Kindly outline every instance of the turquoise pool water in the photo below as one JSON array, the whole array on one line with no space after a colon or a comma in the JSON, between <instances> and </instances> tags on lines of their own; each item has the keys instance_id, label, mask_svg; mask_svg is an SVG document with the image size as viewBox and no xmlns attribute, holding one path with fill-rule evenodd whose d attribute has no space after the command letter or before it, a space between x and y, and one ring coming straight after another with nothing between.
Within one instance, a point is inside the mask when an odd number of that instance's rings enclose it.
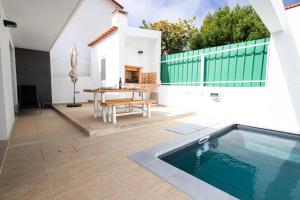
<instances>
[{"instance_id":1,"label":"turquoise pool water","mask_svg":"<svg viewBox=\"0 0 300 200\"><path fill-rule=\"evenodd\" d=\"M240 199L247 200L257 199L258 200L300 200L300 144L299 140L289 139L289 138L243 130L235 129L224 135L211 139L203 144L194 144L186 148L163 157L161 159L178 168Z\"/></svg>"}]
</instances>

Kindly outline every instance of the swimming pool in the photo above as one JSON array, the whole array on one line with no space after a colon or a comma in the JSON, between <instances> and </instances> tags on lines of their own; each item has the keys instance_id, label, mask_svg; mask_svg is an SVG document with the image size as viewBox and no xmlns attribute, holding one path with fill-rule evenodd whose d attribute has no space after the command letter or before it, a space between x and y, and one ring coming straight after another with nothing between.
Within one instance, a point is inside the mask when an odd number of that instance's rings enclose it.
<instances>
[{"instance_id":1,"label":"swimming pool","mask_svg":"<svg viewBox=\"0 0 300 200\"><path fill-rule=\"evenodd\" d=\"M300 199L300 137L292 134L238 125L234 125L229 128L219 131L201 139L190 143L183 148L176 149L160 155L159 159L223 191L237 198L246 200L255 199L260 199L283 200L288 199L293 200Z\"/></svg>"}]
</instances>

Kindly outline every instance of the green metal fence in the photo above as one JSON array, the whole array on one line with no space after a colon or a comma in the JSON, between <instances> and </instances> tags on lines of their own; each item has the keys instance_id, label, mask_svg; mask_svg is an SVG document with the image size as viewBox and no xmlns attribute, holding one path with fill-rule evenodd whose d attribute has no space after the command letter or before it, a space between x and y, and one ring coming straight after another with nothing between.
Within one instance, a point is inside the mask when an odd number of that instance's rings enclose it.
<instances>
[{"instance_id":1,"label":"green metal fence","mask_svg":"<svg viewBox=\"0 0 300 200\"><path fill-rule=\"evenodd\" d=\"M203 49L175 54L162 56L161 61L161 79L162 85L200 86L200 85L208 87L263 87L266 83L267 63L269 42L269 38L228 45Z\"/></svg>"}]
</instances>

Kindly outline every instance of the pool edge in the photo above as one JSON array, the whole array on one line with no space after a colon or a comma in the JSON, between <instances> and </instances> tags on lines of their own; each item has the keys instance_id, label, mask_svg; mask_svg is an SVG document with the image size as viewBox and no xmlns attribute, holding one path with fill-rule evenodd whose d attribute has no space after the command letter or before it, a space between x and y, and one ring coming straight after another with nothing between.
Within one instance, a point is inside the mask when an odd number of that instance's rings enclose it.
<instances>
[{"instance_id":1,"label":"pool edge","mask_svg":"<svg viewBox=\"0 0 300 200\"><path fill-rule=\"evenodd\" d=\"M178 139L172 140L172 141L157 145L152 147L132 154L128 156L128 158L145 168L149 170L153 173L185 193L194 199L205 199L209 200L228 199L237 199L237 198L197 178L179 169L174 166L167 163L160 159L161 157L179 150L191 144L196 142L200 139L204 137L219 134L229 129L237 128L237 124L228 124L217 128L209 127L191 134L190 135L186 135Z\"/></svg>"}]
</instances>

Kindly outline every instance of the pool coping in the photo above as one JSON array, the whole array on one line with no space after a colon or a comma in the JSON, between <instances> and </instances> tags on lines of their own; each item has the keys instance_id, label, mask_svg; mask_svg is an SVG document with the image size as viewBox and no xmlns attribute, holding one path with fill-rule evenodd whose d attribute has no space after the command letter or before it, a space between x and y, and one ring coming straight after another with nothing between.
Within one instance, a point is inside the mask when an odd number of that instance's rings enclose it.
<instances>
[{"instance_id":1,"label":"pool coping","mask_svg":"<svg viewBox=\"0 0 300 200\"><path fill-rule=\"evenodd\" d=\"M174 166L167 163L160 159L159 157L166 155L179 150L196 142L201 138L209 136L213 134L218 134L222 132L237 126L237 124L225 125L220 125L209 127L193 133L165 143L161 144L155 146L132 154L128 156L131 160L144 167L163 179L172 185L184 192L188 195L194 199L218 200L221 199L232 200L237 198L207 183L179 169Z\"/></svg>"}]
</instances>

